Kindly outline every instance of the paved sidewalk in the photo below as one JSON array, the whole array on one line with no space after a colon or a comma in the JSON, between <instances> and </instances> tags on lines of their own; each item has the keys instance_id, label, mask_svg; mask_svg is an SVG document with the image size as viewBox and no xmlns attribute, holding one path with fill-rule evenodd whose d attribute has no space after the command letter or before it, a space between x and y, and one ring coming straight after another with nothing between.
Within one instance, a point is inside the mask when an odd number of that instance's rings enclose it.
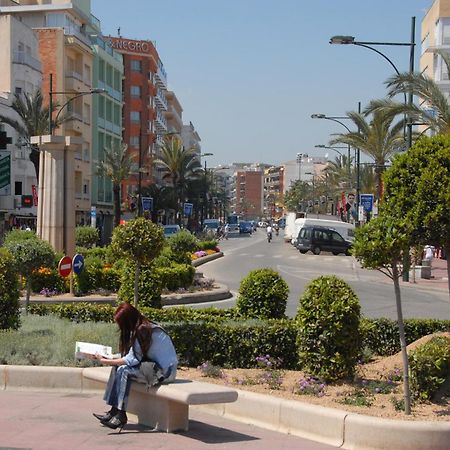
<instances>
[{"instance_id":1,"label":"paved sidewalk","mask_svg":"<svg viewBox=\"0 0 450 450\"><path fill-rule=\"evenodd\" d=\"M168 434L154 431L148 428L131 423L127 424L121 433L103 426L92 416L92 412L103 412L106 407L99 394L80 394L55 392L15 391L0 391L0 449L69 450L123 449L172 449L194 450L211 449L262 450L266 449L301 450L326 450L337 448L290 435L274 432L215 416L191 409L190 431Z\"/></svg>"},{"instance_id":2,"label":"paved sidewalk","mask_svg":"<svg viewBox=\"0 0 450 450\"><path fill-rule=\"evenodd\" d=\"M428 288L440 290L448 290L447 260L437 258L433 258L431 266L431 279L424 279L417 276L414 284L413 279L410 275L409 282L402 282L402 285L418 286L416 287L420 288Z\"/></svg>"}]
</instances>

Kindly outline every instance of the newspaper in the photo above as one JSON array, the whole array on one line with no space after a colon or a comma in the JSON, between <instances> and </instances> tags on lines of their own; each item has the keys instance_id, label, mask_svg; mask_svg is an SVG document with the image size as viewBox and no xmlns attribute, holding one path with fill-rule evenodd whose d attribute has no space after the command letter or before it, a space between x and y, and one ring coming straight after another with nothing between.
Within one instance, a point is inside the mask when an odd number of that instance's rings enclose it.
<instances>
[{"instance_id":1,"label":"newspaper","mask_svg":"<svg viewBox=\"0 0 450 450\"><path fill-rule=\"evenodd\" d=\"M75 359L92 359L92 356L99 354L103 357L108 359L112 359L115 357L112 353L112 349L111 347L98 344L83 342L79 342L77 341L75 345Z\"/></svg>"}]
</instances>

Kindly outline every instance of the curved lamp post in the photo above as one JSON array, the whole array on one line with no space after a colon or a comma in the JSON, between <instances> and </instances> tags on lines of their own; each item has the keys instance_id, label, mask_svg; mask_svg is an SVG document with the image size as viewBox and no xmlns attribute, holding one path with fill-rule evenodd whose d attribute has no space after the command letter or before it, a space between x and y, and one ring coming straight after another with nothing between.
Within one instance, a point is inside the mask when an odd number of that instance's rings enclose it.
<instances>
[{"instance_id":1,"label":"curved lamp post","mask_svg":"<svg viewBox=\"0 0 450 450\"><path fill-rule=\"evenodd\" d=\"M206 218L207 212L207 161L205 158L204 163L204 199L202 211L201 222L201 230L203 230L204 220ZM211 153L203 153L199 155L200 158L203 157L213 156L215 154Z\"/></svg>"}]
</instances>

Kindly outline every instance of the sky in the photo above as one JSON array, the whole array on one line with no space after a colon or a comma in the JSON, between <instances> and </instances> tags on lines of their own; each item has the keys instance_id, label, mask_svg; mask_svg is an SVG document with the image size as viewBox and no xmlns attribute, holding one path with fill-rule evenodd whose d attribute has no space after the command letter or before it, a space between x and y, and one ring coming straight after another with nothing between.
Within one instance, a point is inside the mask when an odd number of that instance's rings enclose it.
<instances>
[{"instance_id":1,"label":"sky","mask_svg":"<svg viewBox=\"0 0 450 450\"><path fill-rule=\"evenodd\" d=\"M338 153L318 148L314 145L327 145L333 134L347 132L342 126L329 120L311 119L311 114L322 113L331 116L345 116L348 111L357 111L359 101L363 109L372 100L386 95L384 81L395 72L387 61L371 50L351 45L329 45L329 38L335 35L352 35L359 41L382 42L411 42L411 17L416 17L415 62L417 69L419 63L422 20L433 0L317 0L310 2L299 0L137 0L91 0L92 13L101 20L103 34L116 35L120 26L122 38L153 40L168 75L168 88L175 92L183 107L183 123L192 122L200 136L202 152L214 153L208 159L208 166L226 165L236 162L262 162L276 165L296 158L297 153L328 157L333 160ZM376 48L388 56L401 73L409 70L409 47L384 46Z\"/></svg>"}]
</instances>

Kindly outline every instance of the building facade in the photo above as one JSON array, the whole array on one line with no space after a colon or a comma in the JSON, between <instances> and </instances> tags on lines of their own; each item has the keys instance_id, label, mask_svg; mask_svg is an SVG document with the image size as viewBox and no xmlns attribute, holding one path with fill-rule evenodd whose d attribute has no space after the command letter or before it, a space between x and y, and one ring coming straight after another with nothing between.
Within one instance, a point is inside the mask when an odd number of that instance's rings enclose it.
<instances>
[{"instance_id":1,"label":"building facade","mask_svg":"<svg viewBox=\"0 0 450 450\"><path fill-rule=\"evenodd\" d=\"M0 114L15 121L20 121L19 117L11 107L16 95L23 100L28 96L34 95L42 82L42 66L38 58L38 43L35 33L25 24L13 15L1 13L0 18L0 65L2 69L2 75L0 79ZM1 128L11 140L11 144L7 144L5 149L0 149L0 243L5 232L13 228L36 228L37 182L37 174L34 166L30 159L30 148L22 137L10 126L6 124L0 124Z\"/></svg>"}]
</instances>

